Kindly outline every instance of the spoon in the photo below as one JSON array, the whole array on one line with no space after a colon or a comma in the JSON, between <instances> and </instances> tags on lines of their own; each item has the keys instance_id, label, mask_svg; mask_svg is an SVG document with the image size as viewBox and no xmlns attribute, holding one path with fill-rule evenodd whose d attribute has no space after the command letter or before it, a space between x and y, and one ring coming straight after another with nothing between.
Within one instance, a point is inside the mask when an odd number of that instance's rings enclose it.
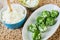
<instances>
[{"instance_id":1,"label":"spoon","mask_svg":"<svg viewBox=\"0 0 60 40\"><path fill-rule=\"evenodd\" d=\"M7 3L9 7L10 11L11 12L12 12L12 8L11 5L10 0L7 0Z\"/></svg>"}]
</instances>

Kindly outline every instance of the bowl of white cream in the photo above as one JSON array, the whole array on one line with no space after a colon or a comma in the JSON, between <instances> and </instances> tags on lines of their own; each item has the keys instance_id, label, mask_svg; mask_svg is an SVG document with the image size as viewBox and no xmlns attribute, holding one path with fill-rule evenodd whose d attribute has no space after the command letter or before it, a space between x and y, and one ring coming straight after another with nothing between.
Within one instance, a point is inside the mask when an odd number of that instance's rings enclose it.
<instances>
[{"instance_id":1,"label":"bowl of white cream","mask_svg":"<svg viewBox=\"0 0 60 40\"><path fill-rule=\"evenodd\" d=\"M21 4L26 7L30 8L34 8L38 7L39 1L41 0L18 0L20 4Z\"/></svg>"},{"instance_id":2,"label":"bowl of white cream","mask_svg":"<svg viewBox=\"0 0 60 40\"><path fill-rule=\"evenodd\" d=\"M3 24L8 28L13 29L20 28L23 24L25 22L26 18L27 11L26 8L19 4L11 4L13 10L14 11L10 12L8 6L3 8L0 13L1 14L1 18L0 18Z\"/></svg>"}]
</instances>

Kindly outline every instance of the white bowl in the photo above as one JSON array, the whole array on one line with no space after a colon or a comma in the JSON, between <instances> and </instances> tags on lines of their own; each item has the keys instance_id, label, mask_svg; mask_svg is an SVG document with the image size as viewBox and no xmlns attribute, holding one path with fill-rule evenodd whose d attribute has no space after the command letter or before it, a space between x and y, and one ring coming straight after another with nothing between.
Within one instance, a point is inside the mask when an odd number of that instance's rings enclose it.
<instances>
[{"instance_id":1,"label":"white bowl","mask_svg":"<svg viewBox=\"0 0 60 40\"><path fill-rule=\"evenodd\" d=\"M58 10L59 12L59 16L57 17L57 21L55 25L54 25L49 28L48 29L45 33L42 34L42 40L46 40L53 35L59 26L60 20L60 8L57 6L52 4L48 4L46 5L45 5L39 8L34 12L32 14L26 22L23 28L22 33L23 40L32 40L32 38L31 31L30 33L27 29L29 24L34 23L35 23L36 20L35 20L38 15L44 10L48 10L49 11L54 10Z\"/></svg>"},{"instance_id":2,"label":"white bowl","mask_svg":"<svg viewBox=\"0 0 60 40\"><path fill-rule=\"evenodd\" d=\"M26 0L25 4L24 2L22 2L19 0L17 1L20 1L19 3L24 6L28 8L34 8L38 7L39 3L40 0L34 0L30 2L30 0L26 1L28 0Z\"/></svg>"}]
</instances>

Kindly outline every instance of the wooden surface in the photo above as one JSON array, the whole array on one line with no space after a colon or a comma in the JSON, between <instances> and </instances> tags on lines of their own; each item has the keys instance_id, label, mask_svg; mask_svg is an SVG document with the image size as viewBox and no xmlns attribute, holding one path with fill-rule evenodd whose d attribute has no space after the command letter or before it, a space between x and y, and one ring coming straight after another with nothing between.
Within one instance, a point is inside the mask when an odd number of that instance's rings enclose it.
<instances>
[{"instance_id":1,"label":"wooden surface","mask_svg":"<svg viewBox=\"0 0 60 40\"><path fill-rule=\"evenodd\" d=\"M22 28L14 30L7 29L2 23L0 26L0 40L23 40L22 37ZM60 8L60 0L40 0L39 6L42 6L46 4L50 4L49 3L58 5ZM53 36L48 39L49 40L60 40L60 26L55 33L56 34L52 35ZM27 8L28 11L27 18L31 15L32 11L28 9Z\"/></svg>"}]
</instances>

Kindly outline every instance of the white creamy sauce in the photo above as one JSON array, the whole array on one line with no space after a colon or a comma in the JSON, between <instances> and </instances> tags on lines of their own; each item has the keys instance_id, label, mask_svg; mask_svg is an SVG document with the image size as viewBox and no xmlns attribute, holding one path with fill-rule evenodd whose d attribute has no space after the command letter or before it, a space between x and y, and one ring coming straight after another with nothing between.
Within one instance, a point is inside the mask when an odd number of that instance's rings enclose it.
<instances>
[{"instance_id":1,"label":"white creamy sauce","mask_svg":"<svg viewBox=\"0 0 60 40\"><path fill-rule=\"evenodd\" d=\"M27 0L26 3L29 7L34 7L38 5L39 1L37 0Z\"/></svg>"},{"instance_id":2,"label":"white creamy sauce","mask_svg":"<svg viewBox=\"0 0 60 40\"><path fill-rule=\"evenodd\" d=\"M11 24L19 22L25 17L24 10L19 6L13 6L12 9L13 7L13 11L11 13L8 8L4 11L2 12L2 16L3 22L4 20L6 24L7 23Z\"/></svg>"}]
</instances>

